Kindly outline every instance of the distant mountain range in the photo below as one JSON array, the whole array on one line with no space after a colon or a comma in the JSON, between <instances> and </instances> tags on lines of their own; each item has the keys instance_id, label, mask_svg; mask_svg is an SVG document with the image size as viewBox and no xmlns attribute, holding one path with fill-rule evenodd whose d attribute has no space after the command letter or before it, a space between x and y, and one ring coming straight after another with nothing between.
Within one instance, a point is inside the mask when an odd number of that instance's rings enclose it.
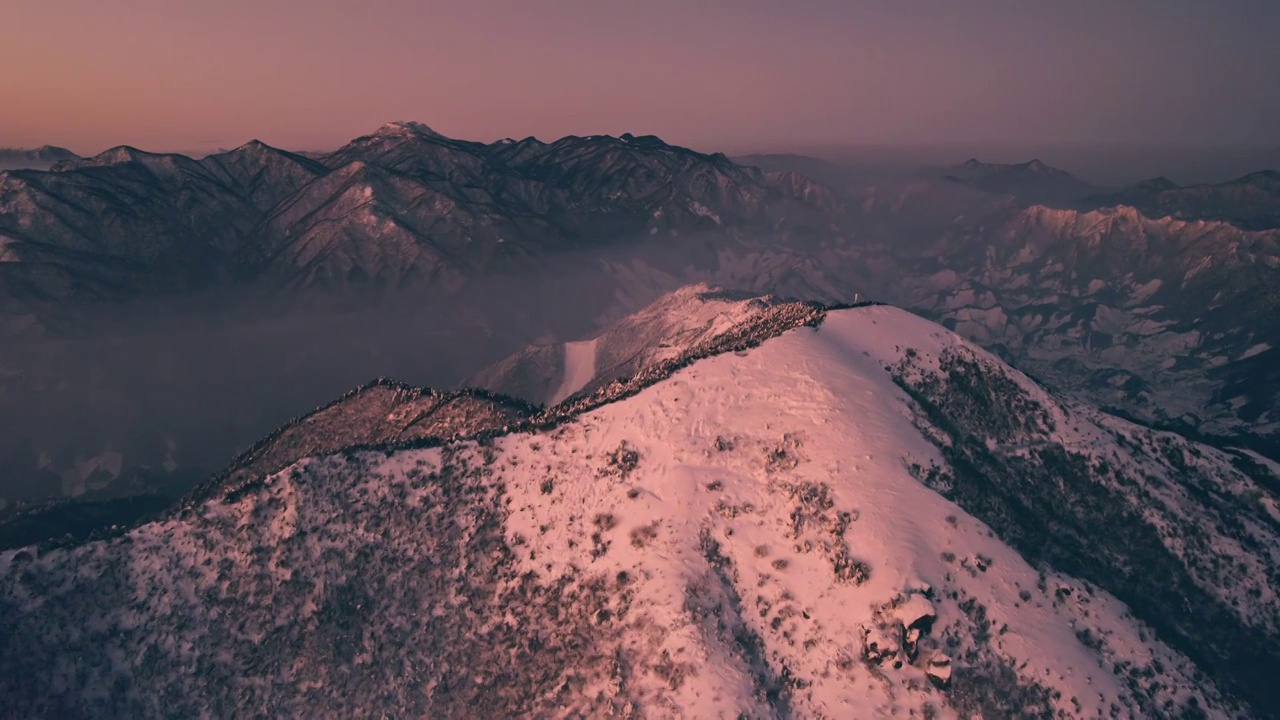
<instances>
[{"instance_id":1,"label":"distant mountain range","mask_svg":"<svg viewBox=\"0 0 1280 720\"><path fill-rule=\"evenodd\" d=\"M0 178L0 311L30 313L59 304L169 295L207 288L246 285L298 292L415 286L459 287L472 276L539 266L558 253L599 248L630 239L712 233L730 235L762 234L783 238L829 232L840 205L830 190L793 174L772 174L664 143L654 137L569 137L550 144L531 139L484 144L448 139L417 123L392 123L329 154L310 159L253 141L235 150L196 160L180 155L157 155L122 146L88 159L59 162L51 173L17 169Z\"/></svg>"},{"instance_id":2,"label":"distant mountain range","mask_svg":"<svg viewBox=\"0 0 1280 720\"><path fill-rule=\"evenodd\" d=\"M1242 439L1280 458L1280 375L1275 370L1280 328L1276 315L1280 284L1280 232L1269 220L1280 207L1272 171L1258 172L1228 183L1181 188L1166 180L1151 181L1108 196L1065 173L1035 161L1010 166L971 161L894 186L868 188L855 194L860 242L829 249L820 259L797 270L810 278L810 287L859 287L867 295L924 312L1052 385L1147 422Z\"/></svg>"},{"instance_id":3,"label":"distant mountain range","mask_svg":"<svg viewBox=\"0 0 1280 720\"><path fill-rule=\"evenodd\" d=\"M732 157L733 161L742 165L758 167L768 172L790 173L794 172L835 189L847 192L858 188L859 182L866 179L869 175L839 163L814 157L794 154L752 154Z\"/></svg>"},{"instance_id":4,"label":"distant mountain range","mask_svg":"<svg viewBox=\"0 0 1280 720\"><path fill-rule=\"evenodd\" d=\"M97 396L103 381L87 373L55 378L52 353L103 353L134 374L173 377L162 396L175 398L160 437L113 437L73 451L14 441L11 464L29 489L46 484L77 494L182 474L194 443L213 443L202 464L234 455L299 408L297 398L276 399L262 418L244 410L257 402L238 383L218 397L236 416L235 432L198 426L177 400L186 387L210 384L219 371L184 379L169 358L154 370L123 341L58 350L64 328L97 327L96 315L147 300L147 316L207 293L213 307L238 306L251 318L270 317L273 304L321 300L342 311L372 295L430 289L391 305L418 318L411 333L391 317L377 342L360 333L376 312L341 327L339 348L366 358L340 374L342 384L428 364L419 350L388 360L385 347L417 333L445 348L457 337L485 350L455 361L442 384L470 379L539 404L558 400L577 383L542 387L540 369L571 363L590 381L629 370L638 359L629 345L649 327L632 328L587 352L601 328L681 286L702 281L741 291L837 302L871 298L899 304L936 319L1056 388L1147 423L1165 425L1280 457L1280 378L1274 369L1280 333L1275 304L1280 231L1271 226L1275 172L1260 172L1227 184L1181 187L1153 180L1111 195L1045 163L995 164L975 161L868 188L837 165L796 156L725 158L630 135L476 143L446 138L419 123L391 123L330 153L296 154L256 142L199 160L126 148L59 163L49 172L22 170L0 174L0 329L45 337L53 348L22 356L17 340L0 347L0 394L11 406ZM276 332L206 344L235 361ZM291 387L286 370L303 359L272 364L281 377L256 394L271 398ZM706 328L676 316L665 326L696 336ZM174 311L179 327L200 327L196 312ZM495 368L505 355L540 338L541 344Z\"/></svg>"},{"instance_id":5,"label":"distant mountain range","mask_svg":"<svg viewBox=\"0 0 1280 720\"><path fill-rule=\"evenodd\" d=\"M1275 354L1280 346L1280 230L1248 230L1220 221L1189 221L1148 217L1128 206L1087 211L1032 206L956 224L912 250L899 243L878 253L893 256L898 283L883 286L882 296L921 310L1056 387L1081 392L1102 406L1121 409L1148 422L1167 423L1221 435L1243 432L1265 438L1272 455L1280 451L1280 376Z\"/></svg>"},{"instance_id":6,"label":"distant mountain range","mask_svg":"<svg viewBox=\"0 0 1280 720\"><path fill-rule=\"evenodd\" d=\"M35 149L13 148L0 148L0 171L22 169L46 170L59 163L80 159L78 155L71 151L60 147L45 145Z\"/></svg>"},{"instance_id":7,"label":"distant mountain range","mask_svg":"<svg viewBox=\"0 0 1280 720\"><path fill-rule=\"evenodd\" d=\"M1020 200L1032 203L1055 204L1068 203L1097 191L1095 187L1062 170L1050 166L1036 159L1020 164L1001 164L985 163L975 159L970 159L961 164L947 169L943 176L948 180L972 186L985 192L1013 196Z\"/></svg>"},{"instance_id":8,"label":"distant mountain range","mask_svg":"<svg viewBox=\"0 0 1280 720\"><path fill-rule=\"evenodd\" d=\"M1275 171L1185 188L1160 177L1112 193L1043 163L968 163L869 185L841 166L792 155L728 159L633 135L472 143L409 122L391 123L330 153L294 153L257 142L200 159L120 147L88 159L43 148L0 177L0 717L286 716L535 717L1268 718L1280 709L1280 289L1280 199Z\"/></svg>"},{"instance_id":9,"label":"distant mountain range","mask_svg":"<svg viewBox=\"0 0 1280 720\"><path fill-rule=\"evenodd\" d=\"M1252 173L1229 182L1180 186L1166 178L1158 177L1138 183L1114 193L1095 196L1084 200L1087 205L1102 207L1122 205L1132 206L1149 217L1156 218L1167 216L1182 220L1206 220L1225 221L1246 229L1280 228L1280 172L1269 170Z\"/></svg>"}]
</instances>

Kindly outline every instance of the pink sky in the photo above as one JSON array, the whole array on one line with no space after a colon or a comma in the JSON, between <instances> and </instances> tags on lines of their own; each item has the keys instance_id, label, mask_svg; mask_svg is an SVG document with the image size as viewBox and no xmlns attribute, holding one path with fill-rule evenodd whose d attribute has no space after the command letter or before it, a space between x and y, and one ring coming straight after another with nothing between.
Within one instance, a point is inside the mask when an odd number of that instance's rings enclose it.
<instances>
[{"instance_id":1,"label":"pink sky","mask_svg":"<svg viewBox=\"0 0 1280 720\"><path fill-rule=\"evenodd\" d=\"M251 138L298 149L331 147L390 120L417 119L448 135L470 139L626 132L658 134L673 142L729 151L836 144L977 141L1149 140L1167 142L1280 142L1280 84L1268 75L1280 62L1275 36L1280 3L1179 1L1028 3L1000 0L904 0L893 2L722 0L473 0L469 2L373 0L362 2L258 0L0 0L0 146L64 145L85 153L124 143L157 150L202 150L235 146Z\"/></svg>"}]
</instances>

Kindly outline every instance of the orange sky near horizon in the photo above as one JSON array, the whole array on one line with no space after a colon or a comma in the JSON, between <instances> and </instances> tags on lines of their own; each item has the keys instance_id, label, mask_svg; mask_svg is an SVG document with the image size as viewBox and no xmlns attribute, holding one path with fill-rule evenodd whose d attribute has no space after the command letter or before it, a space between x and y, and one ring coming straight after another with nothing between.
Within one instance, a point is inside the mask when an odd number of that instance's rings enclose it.
<instances>
[{"instance_id":1,"label":"orange sky near horizon","mask_svg":"<svg viewBox=\"0 0 1280 720\"><path fill-rule=\"evenodd\" d=\"M1171 1L1021 3L1010 0L904 0L897 2L721 0L525 0L315 2L158 0L0 0L0 147L57 144L88 154L122 143L153 150L207 151L256 139L296 149L329 148L391 120L419 120L450 136L472 139L633 132L697 147L735 151L838 144L1055 141L1280 142L1280 86L1269 75L1280 63L1280 3Z\"/></svg>"}]
</instances>

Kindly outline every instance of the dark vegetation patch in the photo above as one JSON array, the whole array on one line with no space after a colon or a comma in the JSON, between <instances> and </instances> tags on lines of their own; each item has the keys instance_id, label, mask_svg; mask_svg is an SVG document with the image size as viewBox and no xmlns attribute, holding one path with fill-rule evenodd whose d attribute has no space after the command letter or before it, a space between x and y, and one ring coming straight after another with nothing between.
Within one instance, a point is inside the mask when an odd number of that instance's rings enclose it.
<instances>
[{"instance_id":1,"label":"dark vegetation patch","mask_svg":"<svg viewBox=\"0 0 1280 720\"><path fill-rule=\"evenodd\" d=\"M934 438L948 467L914 468L920 480L986 523L1032 564L1042 564L1099 585L1128 604L1136 616L1154 628L1162 640L1192 659L1203 672L1259 709L1280 707L1280 688L1265 668L1280 667L1280 638L1244 623L1238 614L1195 581L1186 563L1167 549L1157 529L1127 501L1118 488L1138 486L1138 480L1119 467L1074 453L1051 439L1054 426L1051 414L1007 375L966 353L949 350L940 357L941 374L924 371L908 359L891 369L895 381L919 407L917 422L926 436ZM1204 481L1184 463L1183 483L1194 496ZM1005 447L1017 447L1020 452L1002 452Z\"/></svg>"},{"instance_id":2,"label":"dark vegetation patch","mask_svg":"<svg viewBox=\"0 0 1280 720\"><path fill-rule=\"evenodd\" d=\"M478 717L608 716L642 703L630 694L624 674L648 661L628 654L619 638L630 635L632 580L575 570L553 577L521 572L504 532L504 489L492 481L482 453L446 450L440 468L383 477L369 454L326 458L301 471L287 491L269 487L245 499L252 523L239 524L240 513L215 511L133 537L15 557L0 568L0 717L305 717L318 707L333 716ZM616 687L614 695L585 695L587 687ZM593 521L602 529L616 521L603 514Z\"/></svg>"},{"instance_id":3,"label":"dark vegetation patch","mask_svg":"<svg viewBox=\"0 0 1280 720\"><path fill-rule=\"evenodd\" d=\"M839 583L863 584L871 578L871 568L869 564L855 557L845 538L846 531L858 516L857 511L837 510L829 485L806 481L798 483L782 483L782 487L789 493L795 504L789 516L791 523L787 536L797 541L797 548L806 551L815 548L831 562L834 580Z\"/></svg>"},{"instance_id":4,"label":"dark vegetation patch","mask_svg":"<svg viewBox=\"0 0 1280 720\"><path fill-rule=\"evenodd\" d=\"M985 654L975 662L955 664L947 697L959 717L1008 718L1054 720L1059 716L1054 712L1050 690L1036 683L1021 680L1014 669L1006 662L989 654Z\"/></svg>"},{"instance_id":5,"label":"dark vegetation patch","mask_svg":"<svg viewBox=\"0 0 1280 720\"><path fill-rule=\"evenodd\" d=\"M10 508L0 513L0 550L39 544L47 548L74 545L109 536L114 528L131 527L145 522L161 513L173 502L173 498L162 495L148 494L101 500L63 499Z\"/></svg>"},{"instance_id":6,"label":"dark vegetation patch","mask_svg":"<svg viewBox=\"0 0 1280 720\"><path fill-rule=\"evenodd\" d=\"M621 479L625 479L638 467L640 460L640 453L624 439L616 449L609 453L606 459L607 467L601 471L601 476L615 476Z\"/></svg>"},{"instance_id":7,"label":"dark vegetation patch","mask_svg":"<svg viewBox=\"0 0 1280 720\"><path fill-rule=\"evenodd\" d=\"M777 672L769 663L764 642L758 633L746 620L742 599L737 589L737 575L731 559L725 555L709 528L703 528L700 534L700 546L709 571L705 579L690 585L686 592L685 608L709 640L725 646L742 662L754 683L756 702L763 708L769 708L778 717L790 717L792 683L789 668L784 667Z\"/></svg>"}]
</instances>

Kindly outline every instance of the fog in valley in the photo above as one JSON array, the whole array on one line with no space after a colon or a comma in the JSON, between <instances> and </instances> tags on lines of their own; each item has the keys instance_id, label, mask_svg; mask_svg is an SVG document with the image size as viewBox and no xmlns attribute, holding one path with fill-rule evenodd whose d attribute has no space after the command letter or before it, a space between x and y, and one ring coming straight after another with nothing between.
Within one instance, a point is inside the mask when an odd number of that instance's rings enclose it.
<instances>
[{"instance_id":1,"label":"fog in valley","mask_svg":"<svg viewBox=\"0 0 1280 720\"><path fill-rule=\"evenodd\" d=\"M341 294L283 298L268 287L216 296L208 294L75 309L43 317L34 330L25 322L11 323L0 340L0 466L0 503L59 497L118 497L146 491L176 496L215 472L269 431L371 379L382 376L432 388L456 388L481 368L527 345L576 339L684 284L706 280L730 288L832 301L860 298L902 302L893 279L869 267L841 265L823 253L828 242L854 248L870 244L925 247L975 201L965 193L933 200L889 221L864 211L866 197L888 197L973 155L995 162L1023 162L1036 156L1073 172L1103 192L1163 172L1183 183L1214 182L1280 162L1280 151L1261 149L1205 149L1044 145L1036 147L817 148L809 154L762 153L737 156L733 160L772 171L796 171L830 188L847 208L841 229L801 241L759 236L746 243L717 235L612 238L575 253L530 258L526 270L470 278L458 289L344 290ZM726 258L747 254L746 246L785 254L766 270ZM788 271L787 264L808 265L808 274ZM825 282L809 282L817 272Z\"/></svg>"},{"instance_id":2,"label":"fog in valley","mask_svg":"<svg viewBox=\"0 0 1280 720\"><path fill-rule=\"evenodd\" d=\"M264 298L257 302L211 295L93 307L51 319L46 329L10 329L0 341L0 454L0 497L11 503L67 495L89 498L119 497L145 491L177 495L228 464L235 455L272 430L370 379L386 377L437 389L457 388L482 367L530 345L580 337L684 284L680 273L712 266L715 237L657 241L641 238L555 259L522 273L507 273L474 279L460 289L353 292L340 297ZM637 263L646 268L643 279L623 285L605 267Z\"/></svg>"}]
</instances>

